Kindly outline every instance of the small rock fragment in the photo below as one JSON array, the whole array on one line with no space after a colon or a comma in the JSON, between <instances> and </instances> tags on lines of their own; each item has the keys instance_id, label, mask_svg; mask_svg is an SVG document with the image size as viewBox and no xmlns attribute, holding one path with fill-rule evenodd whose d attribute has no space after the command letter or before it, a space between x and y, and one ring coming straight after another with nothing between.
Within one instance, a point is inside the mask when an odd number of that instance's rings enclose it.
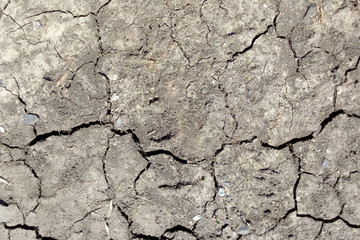
<instances>
[{"instance_id":1,"label":"small rock fragment","mask_svg":"<svg viewBox=\"0 0 360 240\"><path fill-rule=\"evenodd\" d=\"M121 125L122 121L122 120L119 116L115 122L115 127L119 127Z\"/></svg>"},{"instance_id":2,"label":"small rock fragment","mask_svg":"<svg viewBox=\"0 0 360 240\"><path fill-rule=\"evenodd\" d=\"M218 194L220 197L224 197L225 196L225 192L223 188L219 188L218 190Z\"/></svg>"},{"instance_id":3,"label":"small rock fragment","mask_svg":"<svg viewBox=\"0 0 360 240\"><path fill-rule=\"evenodd\" d=\"M113 102L117 101L117 99L118 101L120 97L116 94L113 94L110 100Z\"/></svg>"},{"instance_id":4,"label":"small rock fragment","mask_svg":"<svg viewBox=\"0 0 360 240\"><path fill-rule=\"evenodd\" d=\"M0 78L0 87L3 83L3 78Z\"/></svg>"},{"instance_id":5,"label":"small rock fragment","mask_svg":"<svg viewBox=\"0 0 360 240\"><path fill-rule=\"evenodd\" d=\"M23 117L23 124L28 125L30 125L36 123L38 120L39 122L39 117L35 114L24 114Z\"/></svg>"},{"instance_id":6,"label":"small rock fragment","mask_svg":"<svg viewBox=\"0 0 360 240\"><path fill-rule=\"evenodd\" d=\"M42 28L42 24L41 24L40 20L36 20L34 25L36 26L34 27L38 30Z\"/></svg>"},{"instance_id":7,"label":"small rock fragment","mask_svg":"<svg viewBox=\"0 0 360 240\"><path fill-rule=\"evenodd\" d=\"M201 215L195 215L197 216L193 217L193 221L197 222L198 221L201 219Z\"/></svg>"},{"instance_id":8,"label":"small rock fragment","mask_svg":"<svg viewBox=\"0 0 360 240\"><path fill-rule=\"evenodd\" d=\"M250 233L250 230L248 226L245 225L241 227L237 230L237 233L240 235L246 235Z\"/></svg>"},{"instance_id":9,"label":"small rock fragment","mask_svg":"<svg viewBox=\"0 0 360 240\"><path fill-rule=\"evenodd\" d=\"M114 81L118 80L118 75L116 74L109 74L108 76L109 80Z\"/></svg>"},{"instance_id":10,"label":"small rock fragment","mask_svg":"<svg viewBox=\"0 0 360 240\"><path fill-rule=\"evenodd\" d=\"M330 160L328 160L325 158L324 157L322 164L323 167L327 165L328 165L329 161Z\"/></svg>"},{"instance_id":11,"label":"small rock fragment","mask_svg":"<svg viewBox=\"0 0 360 240\"><path fill-rule=\"evenodd\" d=\"M208 88L204 87L203 87L200 89L201 93L205 94L209 91Z\"/></svg>"},{"instance_id":12,"label":"small rock fragment","mask_svg":"<svg viewBox=\"0 0 360 240\"><path fill-rule=\"evenodd\" d=\"M2 126L0 126L0 133L4 134L5 132L5 128Z\"/></svg>"}]
</instances>

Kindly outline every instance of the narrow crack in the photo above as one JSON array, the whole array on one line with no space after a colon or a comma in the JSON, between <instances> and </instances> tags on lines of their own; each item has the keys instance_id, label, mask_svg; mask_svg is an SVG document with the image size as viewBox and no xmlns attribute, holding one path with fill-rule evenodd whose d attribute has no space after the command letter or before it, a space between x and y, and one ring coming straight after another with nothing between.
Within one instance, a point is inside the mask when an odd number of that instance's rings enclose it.
<instances>
[{"instance_id":1,"label":"narrow crack","mask_svg":"<svg viewBox=\"0 0 360 240\"><path fill-rule=\"evenodd\" d=\"M92 213L96 212L97 210L101 209L101 207L97 207L99 208L94 208L96 209L92 210L91 211L86 213L83 217L79 219L74 222L73 223L68 229L69 230L75 226L75 224L82 221L86 218Z\"/></svg>"},{"instance_id":2,"label":"narrow crack","mask_svg":"<svg viewBox=\"0 0 360 240\"><path fill-rule=\"evenodd\" d=\"M292 156L298 161L297 178L294 185L293 190L294 209L296 212L297 214L298 210L297 195L297 189L300 182L302 173L301 170L301 160L295 153L293 147L293 145L290 145L289 148L289 150Z\"/></svg>"},{"instance_id":3,"label":"narrow crack","mask_svg":"<svg viewBox=\"0 0 360 240\"><path fill-rule=\"evenodd\" d=\"M21 159L23 160L20 160L31 172L33 174L34 178L38 180L38 189L39 193L36 202L37 204L31 209L25 217L27 217L30 213L35 212L35 211L40 204L40 200L42 196L42 180L36 172L34 168L29 165L25 159ZM25 153L25 156L29 155L28 154L27 150Z\"/></svg>"},{"instance_id":4,"label":"narrow crack","mask_svg":"<svg viewBox=\"0 0 360 240\"><path fill-rule=\"evenodd\" d=\"M355 64L355 66L346 70L344 76L344 80L342 81L334 87L333 100L333 108L336 109L337 97L338 92L338 88L348 81L348 74L353 71L357 70L358 67L360 62L360 56L359 56Z\"/></svg>"},{"instance_id":5,"label":"narrow crack","mask_svg":"<svg viewBox=\"0 0 360 240\"><path fill-rule=\"evenodd\" d=\"M129 237L132 239L134 239L134 234L131 229L132 224L133 222L125 212L118 204L117 207L117 208L121 215L126 221L128 224L127 228L128 228Z\"/></svg>"},{"instance_id":6,"label":"narrow crack","mask_svg":"<svg viewBox=\"0 0 360 240\"><path fill-rule=\"evenodd\" d=\"M315 240L319 238L321 234L325 223L323 222L322 222L318 233L317 234L314 239Z\"/></svg>"},{"instance_id":7,"label":"narrow crack","mask_svg":"<svg viewBox=\"0 0 360 240\"><path fill-rule=\"evenodd\" d=\"M313 216L310 214L302 214L298 213L297 191L297 188L299 184L301 177L302 174L308 174L313 175L312 173L308 173L301 170L301 160L295 153L293 149L293 145L289 145L289 149L293 157L297 159L299 163L298 168L298 176L293 189L293 196L295 207L294 209L297 217L303 217L310 218L316 221L322 222L323 224L326 223L332 223L338 220L342 220L348 227L353 228L360 228L360 225L352 224L343 218L341 216L344 209L344 203L341 210L337 216L331 219L325 219ZM320 232L318 235L319 236Z\"/></svg>"},{"instance_id":8,"label":"narrow crack","mask_svg":"<svg viewBox=\"0 0 360 240\"><path fill-rule=\"evenodd\" d=\"M59 9L56 9L52 10L48 10L31 15L26 18L31 18L46 14L58 13L65 14L69 14L74 18L82 18L90 16L93 13L91 12L90 12L86 14L82 14L76 15L69 10L64 11L64 10Z\"/></svg>"},{"instance_id":9,"label":"narrow crack","mask_svg":"<svg viewBox=\"0 0 360 240\"><path fill-rule=\"evenodd\" d=\"M39 233L39 227L35 226L32 226L24 224L20 224L12 226L7 226L5 223L4 225L5 229L12 230L17 229L21 229L30 231L34 231L36 236L36 239L47 240L57 240L56 238L43 236Z\"/></svg>"},{"instance_id":10,"label":"narrow crack","mask_svg":"<svg viewBox=\"0 0 360 240\"><path fill-rule=\"evenodd\" d=\"M268 25L265 31L258 34L252 39L251 44L242 50L234 53L233 54L231 58L227 60L227 63L234 62L237 56L241 55L252 49L254 44L255 44L256 40L267 33L273 25Z\"/></svg>"},{"instance_id":11,"label":"narrow crack","mask_svg":"<svg viewBox=\"0 0 360 240\"><path fill-rule=\"evenodd\" d=\"M139 180L143 173L149 169L151 165L151 162L146 158L144 159L148 161L148 162L145 168L141 170L134 180L133 183L133 187L135 191L136 195L141 195L137 190L137 186L136 188L137 184L138 180Z\"/></svg>"},{"instance_id":12,"label":"narrow crack","mask_svg":"<svg viewBox=\"0 0 360 240\"><path fill-rule=\"evenodd\" d=\"M167 233L172 233L180 231L184 232L189 234L197 239L199 239L197 235L193 232L194 231L181 225L177 225L175 226L165 230L163 234L162 235L161 237L160 235L160 240L164 239L164 235Z\"/></svg>"},{"instance_id":13,"label":"narrow crack","mask_svg":"<svg viewBox=\"0 0 360 240\"><path fill-rule=\"evenodd\" d=\"M216 150L213 156L214 157L216 157L218 155L224 150L225 146L236 145L240 145L244 144L251 143L257 139L256 135L255 137L254 135L252 138L239 141L226 143L223 143L220 148Z\"/></svg>"},{"instance_id":14,"label":"narrow crack","mask_svg":"<svg viewBox=\"0 0 360 240\"><path fill-rule=\"evenodd\" d=\"M99 74L105 78L106 79L107 91L106 89L107 93L107 113L106 111L107 119L105 120L110 121L111 119L111 111L112 107L111 96L111 86L109 77L104 73L102 72L98 72L98 74Z\"/></svg>"},{"instance_id":15,"label":"narrow crack","mask_svg":"<svg viewBox=\"0 0 360 240\"><path fill-rule=\"evenodd\" d=\"M56 130L42 134L38 135L32 140L30 142L28 145L28 146L32 146L38 143L39 142L44 141L48 138L54 136L67 136L71 135L79 130L88 128L92 126L103 126L109 124L109 122L96 121L92 121L94 122L83 123L72 128L67 130Z\"/></svg>"},{"instance_id":16,"label":"narrow crack","mask_svg":"<svg viewBox=\"0 0 360 240\"><path fill-rule=\"evenodd\" d=\"M165 184L158 186L158 188L163 189L176 189L174 190L180 189L187 186L191 186L195 184L192 182L185 181L181 181L174 185L171 185Z\"/></svg>"},{"instance_id":17,"label":"narrow crack","mask_svg":"<svg viewBox=\"0 0 360 240\"><path fill-rule=\"evenodd\" d=\"M188 161L180 158L176 156L171 152L167 150L159 149L160 150L156 150L145 152L144 151L144 156L147 157L149 157L159 155L166 155L171 157L176 161L182 164L188 164Z\"/></svg>"},{"instance_id":18,"label":"narrow crack","mask_svg":"<svg viewBox=\"0 0 360 240\"><path fill-rule=\"evenodd\" d=\"M320 123L320 127L319 130L314 131L307 135L302 137L290 139L290 140L286 142L276 146L274 146L264 142L261 142L262 146L279 150L283 149L291 145L295 144L299 142L304 142L310 140L314 138L321 133L326 126L331 122L339 115L345 114L349 117L358 117L358 116L354 114L348 113L345 111L340 109L331 113Z\"/></svg>"},{"instance_id":19,"label":"narrow crack","mask_svg":"<svg viewBox=\"0 0 360 240\"><path fill-rule=\"evenodd\" d=\"M102 167L104 178L106 182L107 186L109 192L110 189L110 185L107 174L106 169L106 157L108 152L110 148L110 139L108 136L107 142L107 146L105 150L104 154L102 158Z\"/></svg>"}]
</instances>

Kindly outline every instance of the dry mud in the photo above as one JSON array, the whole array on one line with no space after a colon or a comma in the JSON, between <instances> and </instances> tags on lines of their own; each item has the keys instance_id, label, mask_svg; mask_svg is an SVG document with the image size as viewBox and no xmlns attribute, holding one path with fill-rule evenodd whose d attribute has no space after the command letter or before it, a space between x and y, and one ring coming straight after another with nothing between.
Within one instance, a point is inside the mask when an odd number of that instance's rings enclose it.
<instances>
[{"instance_id":1,"label":"dry mud","mask_svg":"<svg viewBox=\"0 0 360 240\"><path fill-rule=\"evenodd\" d=\"M222 239L360 239L360 173L359 169L360 139L360 2L356 0L236 0L171 1L149 0L140 1L118 0L37 1L0 0L0 239L20 240L25 239L106 239L110 240L145 239L203 240Z\"/></svg>"}]
</instances>

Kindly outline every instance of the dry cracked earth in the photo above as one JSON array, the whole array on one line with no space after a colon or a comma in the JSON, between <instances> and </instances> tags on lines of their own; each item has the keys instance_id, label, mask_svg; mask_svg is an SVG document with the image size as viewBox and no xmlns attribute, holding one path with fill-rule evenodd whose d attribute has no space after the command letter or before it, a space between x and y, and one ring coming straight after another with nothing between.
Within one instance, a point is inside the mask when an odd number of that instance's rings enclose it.
<instances>
[{"instance_id":1,"label":"dry cracked earth","mask_svg":"<svg viewBox=\"0 0 360 240\"><path fill-rule=\"evenodd\" d=\"M200 1L114 0L38 1L0 0L0 239L19 240L106 239L110 240L145 239L204 240L221 239L360 239L360 66L360 2L356 0L207 0Z\"/></svg>"}]
</instances>

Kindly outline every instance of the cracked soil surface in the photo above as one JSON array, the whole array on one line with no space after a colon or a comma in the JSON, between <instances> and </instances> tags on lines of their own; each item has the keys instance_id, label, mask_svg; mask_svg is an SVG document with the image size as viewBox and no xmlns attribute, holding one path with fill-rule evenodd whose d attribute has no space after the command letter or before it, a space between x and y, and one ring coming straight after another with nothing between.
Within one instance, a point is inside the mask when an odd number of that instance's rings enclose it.
<instances>
[{"instance_id":1,"label":"cracked soil surface","mask_svg":"<svg viewBox=\"0 0 360 240\"><path fill-rule=\"evenodd\" d=\"M150 239L198 240L227 239L360 239L360 21L360 0L210 0L164 1L98 0L40 1L0 0L0 239L23 240L107 239L111 240Z\"/></svg>"}]
</instances>

